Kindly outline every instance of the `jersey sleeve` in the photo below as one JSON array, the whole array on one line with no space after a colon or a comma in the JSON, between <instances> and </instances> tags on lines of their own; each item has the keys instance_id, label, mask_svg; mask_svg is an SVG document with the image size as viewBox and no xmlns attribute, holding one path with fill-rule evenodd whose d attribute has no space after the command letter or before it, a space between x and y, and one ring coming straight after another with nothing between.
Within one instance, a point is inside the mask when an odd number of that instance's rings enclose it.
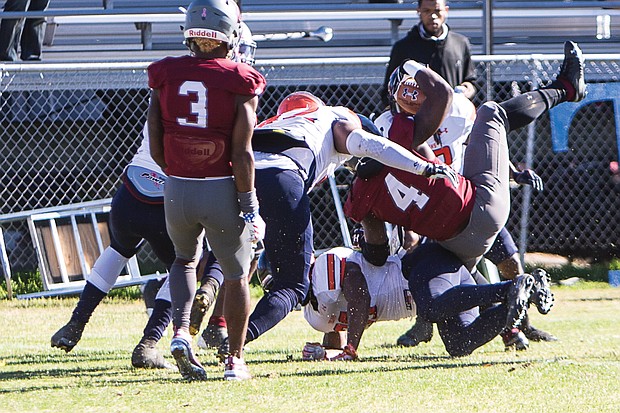
<instances>
[{"instance_id":1,"label":"jersey sleeve","mask_svg":"<svg viewBox=\"0 0 620 413\"><path fill-rule=\"evenodd\" d=\"M164 68L166 64L167 59L162 60L151 63L147 68L148 82L149 88L154 89L159 89L163 83L163 79L165 79Z\"/></svg>"},{"instance_id":2,"label":"jersey sleeve","mask_svg":"<svg viewBox=\"0 0 620 413\"><path fill-rule=\"evenodd\" d=\"M264 92L266 85L266 80L263 75L247 64L242 63L238 63L237 71L239 78L233 85L237 86L233 92L240 95L254 95L256 96L260 95Z\"/></svg>"}]
</instances>

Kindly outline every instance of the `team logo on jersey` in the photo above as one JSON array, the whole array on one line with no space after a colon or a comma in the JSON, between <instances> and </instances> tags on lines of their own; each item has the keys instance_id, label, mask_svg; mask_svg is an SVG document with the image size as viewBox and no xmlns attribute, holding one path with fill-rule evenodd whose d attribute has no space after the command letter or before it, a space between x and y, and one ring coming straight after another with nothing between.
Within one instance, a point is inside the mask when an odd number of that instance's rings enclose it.
<instances>
[{"instance_id":1,"label":"team logo on jersey","mask_svg":"<svg viewBox=\"0 0 620 413\"><path fill-rule=\"evenodd\" d=\"M164 185L165 181L165 180L156 173L154 172L144 172L139 176L151 182L157 186L157 187L162 186Z\"/></svg>"}]
</instances>

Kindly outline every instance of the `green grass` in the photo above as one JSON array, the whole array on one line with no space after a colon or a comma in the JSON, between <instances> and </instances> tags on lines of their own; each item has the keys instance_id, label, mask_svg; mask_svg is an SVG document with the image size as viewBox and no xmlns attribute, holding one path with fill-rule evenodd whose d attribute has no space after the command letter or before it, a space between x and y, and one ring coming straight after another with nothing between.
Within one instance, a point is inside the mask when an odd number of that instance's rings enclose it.
<instances>
[{"instance_id":1,"label":"green grass","mask_svg":"<svg viewBox=\"0 0 620 413\"><path fill-rule=\"evenodd\" d=\"M617 412L620 405L620 291L605 284L588 282L569 287L556 287L556 305L549 315L532 314L532 324L556 334L561 340L553 343L533 343L527 352L505 352L500 339L495 339L468 357L450 359L436 333L432 341L411 349L392 346L396 338L411 324L410 320L379 323L367 330L360 349L360 362L301 362L301 349L306 341L318 341L322 336L307 325L301 312L293 312L278 326L248 346L246 357L255 379L246 382L226 382L221 379L223 371L212 352L201 351L197 354L206 366L209 378L206 382L185 383L177 372L133 369L130 364L130 353L140 337L147 319L142 301L118 298L106 299L93 316L78 346L69 354L49 346L50 336L67 321L76 302L75 298L22 301L0 301L0 321L4 327L0 340L0 411L103 412L439 412ZM166 336L159 345L166 356L170 338Z\"/></svg>"}]
</instances>

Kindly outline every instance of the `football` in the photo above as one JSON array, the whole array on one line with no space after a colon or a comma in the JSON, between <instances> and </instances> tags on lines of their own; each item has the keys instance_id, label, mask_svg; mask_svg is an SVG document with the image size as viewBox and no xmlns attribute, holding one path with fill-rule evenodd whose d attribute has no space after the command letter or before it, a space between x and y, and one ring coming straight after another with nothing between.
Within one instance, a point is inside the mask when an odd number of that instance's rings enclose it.
<instances>
[{"instance_id":1,"label":"football","mask_svg":"<svg viewBox=\"0 0 620 413\"><path fill-rule=\"evenodd\" d=\"M395 94L396 102L402 111L411 114L416 114L419 109L421 104L425 101L426 97L425 95L418 86L412 76L406 76L400 83Z\"/></svg>"}]
</instances>

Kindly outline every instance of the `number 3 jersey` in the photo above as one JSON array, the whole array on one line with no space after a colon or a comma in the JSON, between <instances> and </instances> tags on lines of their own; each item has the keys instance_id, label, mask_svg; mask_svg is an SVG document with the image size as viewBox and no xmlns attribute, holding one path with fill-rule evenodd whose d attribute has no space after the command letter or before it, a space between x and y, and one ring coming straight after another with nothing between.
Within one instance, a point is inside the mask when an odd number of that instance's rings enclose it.
<instances>
[{"instance_id":1,"label":"number 3 jersey","mask_svg":"<svg viewBox=\"0 0 620 413\"><path fill-rule=\"evenodd\" d=\"M358 222L369 214L373 214L376 218L391 223L438 241L452 238L464 229L468 222L474 205L475 188L470 181L460 175L456 189L447 179L431 179L397 169L384 166L378 174L368 179L356 178L351 187L343 210L347 216ZM388 134L389 139L407 148L411 148L414 126L414 119L398 113L394 118ZM441 163L438 159L434 163Z\"/></svg>"},{"instance_id":2,"label":"number 3 jersey","mask_svg":"<svg viewBox=\"0 0 620 413\"><path fill-rule=\"evenodd\" d=\"M311 279L311 286L316 302L307 304L304 308L304 316L310 325L315 329L322 332L343 331L348 328L347 311L347 302L342 291L342 283L345 273L345 265L347 261L358 264L367 283L370 297L370 303L368 325L376 321L396 320L413 317L415 313L415 307L409 289L407 280L402 275L400 260L397 256L390 256L384 265L380 267L374 266L363 259L362 254L348 248L338 247L329 250L319 256L314 264Z\"/></svg>"},{"instance_id":3,"label":"number 3 jersey","mask_svg":"<svg viewBox=\"0 0 620 413\"><path fill-rule=\"evenodd\" d=\"M167 166L166 173L173 176L195 178L232 176L230 157L232 133L236 115L236 95L253 96L263 93L266 82L264 77L249 65L235 62L224 58L202 59L187 55L178 57L167 57L148 66L148 82L150 88L158 90L161 110L161 118L164 130L164 149Z\"/></svg>"}]
</instances>

